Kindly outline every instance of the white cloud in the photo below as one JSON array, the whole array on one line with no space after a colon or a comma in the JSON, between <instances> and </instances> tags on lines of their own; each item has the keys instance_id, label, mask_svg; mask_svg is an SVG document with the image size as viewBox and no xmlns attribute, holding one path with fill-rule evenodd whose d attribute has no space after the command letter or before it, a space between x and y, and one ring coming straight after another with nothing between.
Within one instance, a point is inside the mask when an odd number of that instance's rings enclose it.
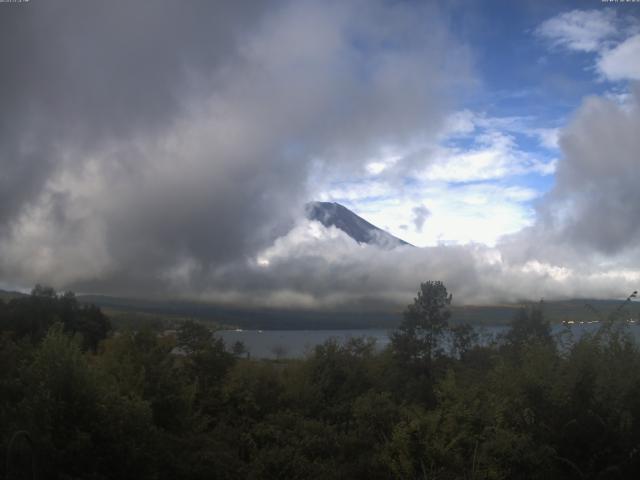
<instances>
[{"instance_id":1,"label":"white cloud","mask_svg":"<svg viewBox=\"0 0 640 480\"><path fill-rule=\"evenodd\" d=\"M446 183L417 182L401 191L397 191L384 198L374 199L352 199L347 205L368 221L417 246L433 246L441 244L466 244L476 242L494 246L501 236L515 232L533 223L533 211L529 203L540 194L533 189L514 186L503 186L486 183L480 183L454 186ZM429 213L418 227L415 221L416 208L427 208Z\"/></svg>"},{"instance_id":2,"label":"white cloud","mask_svg":"<svg viewBox=\"0 0 640 480\"><path fill-rule=\"evenodd\" d=\"M553 45L572 51L592 53L596 54L595 70L605 79L611 81L640 80L640 24L632 17L623 17L616 15L616 10L606 9L600 10L575 10L561 14L545 21L535 31L537 35L550 41Z\"/></svg>"},{"instance_id":3,"label":"white cloud","mask_svg":"<svg viewBox=\"0 0 640 480\"><path fill-rule=\"evenodd\" d=\"M610 80L640 80L640 33L627 39L613 48L603 53L597 64L599 70Z\"/></svg>"},{"instance_id":4,"label":"white cloud","mask_svg":"<svg viewBox=\"0 0 640 480\"><path fill-rule=\"evenodd\" d=\"M558 133L557 129L536 127L533 117L493 117L467 110L452 113L445 122L437 143L411 145L403 150L388 148L385 154L367 163L366 176L347 181L318 185L317 199L342 203L376 225L417 246L432 246L442 244L466 244L474 242L495 245L501 236L514 233L534 222L531 202L541 194L536 189L519 185L517 176L549 176L555 172L556 161L545 152L535 155L522 149L512 132L538 140L545 150L554 149ZM428 208L429 214L416 223L416 209ZM409 161L411 168L404 168Z\"/></svg>"},{"instance_id":5,"label":"white cloud","mask_svg":"<svg viewBox=\"0 0 640 480\"><path fill-rule=\"evenodd\" d=\"M500 248L492 248L477 244L462 246L436 246L424 248L401 247L382 252L376 246L360 245L340 232L304 221L260 255L268 258L268 263L247 265L252 275L226 275L225 287L212 290L203 298L236 301L244 298L241 292L249 287L254 292L249 301L259 305L313 307L331 307L367 303L367 298L397 306L406 305L414 295L416 286L427 279L441 279L453 294L455 304L480 304L527 299L606 298L623 297L634 289L640 276L640 271L629 268L594 269L585 271L560 263L530 259L520 262L507 261ZM319 228L325 232L306 233Z\"/></svg>"},{"instance_id":6,"label":"white cloud","mask_svg":"<svg viewBox=\"0 0 640 480\"><path fill-rule=\"evenodd\" d=\"M467 109L455 112L447 117L440 139L444 141L454 138L472 138L476 132L496 132L504 134L511 133L518 134L537 139L541 147L550 150L558 150L558 140L559 128L540 126L538 121L535 117L527 116L512 116L500 117L490 116L483 112L474 112Z\"/></svg>"},{"instance_id":7,"label":"white cloud","mask_svg":"<svg viewBox=\"0 0 640 480\"><path fill-rule=\"evenodd\" d=\"M382 197L393 196L395 192L393 186L388 183L381 180L371 179L366 179L358 180L354 179L353 181L345 181L332 186L326 190L318 193L313 200L326 201L351 201Z\"/></svg>"},{"instance_id":8,"label":"white cloud","mask_svg":"<svg viewBox=\"0 0 640 480\"><path fill-rule=\"evenodd\" d=\"M467 109L459 111L453 113L446 118L443 128L443 138L454 137L460 135L469 135L475 131L479 116L470 110Z\"/></svg>"},{"instance_id":9,"label":"white cloud","mask_svg":"<svg viewBox=\"0 0 640 480\"><path fill-rule=\"evenodd\" d=\"M616 18L615 11L608 9L598 10L573 10L551 18L542 23L536 30L536 34L550 41L553 45L575 51L590 52L596 52L600 50L605 42L617 34Z\"/></svg>"},{"instance_id":10,"label":"white cloud","mask_svg":"<svg viewBox=\"0 0 640 480\"><path fill-rule=\"evenodd\" d=\"M541 145L550 150L556 150L560 147L558 143L560 128L538 128L531 131L538 136Z\"/></svg>"},{"instance_id":11,"label":"white cloud","mask_svg":"<svg viewBox=\"0 0 640 480\"><path fill-rule=\"evenodd\" d=\"M394 152L385 152L378 156L368 161L365 165L365 169L367 173L373 175L377 175L390 168L394 166L398 161L402 159L402 156Z\"/></svg>"},{"instance_id":12,"label":"white cloud","mask_svg":"<svg viewBox=\"0 0 640 480\"><path fill-rule=\"evenodd\" d=\"M510 176L531 173L546 175L552 174L554 170L553 163L537 157L520 149L512 136L498 130L491 130L475 137L475 142L470 148L452 147L442 147L438 149L434 159L419 175L422 179L435 181L456 182L467 182L499 179Z\"/></svg>"}]
</instances>

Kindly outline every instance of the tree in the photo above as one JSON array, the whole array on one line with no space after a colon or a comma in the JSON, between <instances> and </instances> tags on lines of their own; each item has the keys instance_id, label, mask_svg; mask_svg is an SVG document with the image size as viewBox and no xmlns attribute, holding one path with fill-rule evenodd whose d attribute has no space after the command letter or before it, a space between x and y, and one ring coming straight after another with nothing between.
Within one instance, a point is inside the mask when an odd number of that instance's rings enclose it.
<instances>
[{"instance_id":1,"label":"tree","mask_svg":"<svg viewBox=\"0 0 640 480\"><path fill-rule=\"evenodd\" d=\"M196 385L195 403L203 413L213 414L221 408L220 404L221 398L220 391L225 375L237 360L233 353L227 351L226 346L223 339L215 337L209 328L199 323L192 321L186 321L179 327L176 345L181 349L184 355L182 363L188 379Z\"/></svg>"},{"instance_id":2,"label":"tree","mask_svg":"<svg viewBox=\"0 0 640 480\"><path fill-rule=\"evenodd\" d=\"M472 325L466 324L461 324L451 327L451 343L452 351L458 358L462 359L478 342L478 336Z\"/></svg>"},{"instance_id":3,"label":"tree","mask_svg":"<svg viewBox=\"0 0 640 480\"><path fill-rule=\"evenodd\" d=\"M391 335L392 347L397 357L410 364L420 363L430 366L432 358L439 352L438 343L448 326L448 321L451 314L449 308L452 300L452 296L441 281L428 281L420 285L420 289L412 304L408 306L404 313L404 318L399 329Z\"/></svg>"},{"instance_id":4,"label":"tree","mask_svg":"<svg viewBox=\"0 0 640 480\"><path fill-rule=\"evenodd\" d=\"M0 309L0 330L12 332L12 336L16 338L28 337L34 345L42 340L51 326L58 322L62 323L64 331L73 335L78 334L82 336L82 349L95 351L100 341L105 339L111 329L109 320L96 305L81 305L73 292L58 294L50 287L36 285L29 296L21 296L10 300L8 304L3 303Z\"/></svg>"},{"instance_id":5,"label":"tree","mask_svg":"<svg viewBox=\"0 0 640 480\"><path fill-rule=\"evenodd\" d=\"M181 324L178 330L177 341L177 346L183 349L186 354L189 355L206 350L211 344L213 340L213 335L210 329L204 325L191 320L187 320Z\"/></svg>"},{"instance_id":6,"label":"tree","mask_svg":"<svg viewBox=\"0 0 640 480\"><path fill-rule=\"evenodd\" d=\"M232 350L233 354L237 357L241 357L245 355L246 353L248 356L248 351L245 345L242 341L239 340L233 343Z\"/></svg>"},{"instance_id":7,"label":"tree","mask_svg":"<svg viewBox=\"0 0 640 480\"><path fill-rule=\"evenodd\" d=\"M553 339L549 322L545 320L542 308L542 301L539 306L531 306L528 308L521 308L516 314L511 324L510 330L506 333L506 339L509 344L515 346L522 346L534 343L540 343L549 345L553 345Z\"/></svg>"}]
</instances>

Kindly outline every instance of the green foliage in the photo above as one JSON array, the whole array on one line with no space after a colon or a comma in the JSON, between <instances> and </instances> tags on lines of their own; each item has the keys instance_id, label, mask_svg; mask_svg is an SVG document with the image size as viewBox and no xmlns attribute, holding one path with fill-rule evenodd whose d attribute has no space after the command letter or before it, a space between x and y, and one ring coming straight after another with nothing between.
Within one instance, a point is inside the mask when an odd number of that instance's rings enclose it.
<instances>
[{"instance_id":1,"label":"green foliage","mask_svg":"<svg viewBox=\"0 0 640 480\"><path fill-rule=\"evenodd\" d=\"M545 320L541 304L538 306L532 306L528 308L522 308L517 312L509 330L506 335L506 339L509 344L513 346L520 347L533 343L553 344L553 339L551 335L551 328L549 322Z\"/></svg>"},{"instance_id":2,"label":"green foliage","mask_svg":"<svg viewBox=\"0 0 640 480\"><path fill-rule=\"evenodd\" d=\"M237 363L228 374L223 389L225 401L230 410L235 411L238 416L253 421L261 420L265 415L277 413L282 403L282 397L284 390L283 380L275 365L270 363L258 363L243 361Z\"/></svg>"},{"instance_id":3,"label":"green foliage","mask_svg":"<svg viewBox=\"0 0 640 480\"><path fill-rule=\"evenodd\" d=\"M182 348L187 355L205 350L211 343L213 339L213 334L207 327L200 323L189 320L182 323L178 330L177 339L177 343L178 347Z\"/></svg>"},{"instance_id":4,"label":"green foliage","mask_svg":"<svg viewBox=\"0 0 640 480\"><path fill-rule=\"evenodd\" d=\"M441 281L430 281L421 284L417 296L404 312L404 318L398 329L391 334L391 350L393 357L393 366L387 374L398 381L393 389L400 393L399 397L429 404L434 401L434 380L443 366L443 340L450 334L448 321L451 315L450 306L452 298Z\"/></svg>"},{"instance_id":5,"label":"green foliage","mask_svg":"<svg viewBox=\"0 0 640 480\"><path fill-rule=\"evenodd\" d=\"M438 344L448 327L448 321L451 315L449 308L452 298L443 283L438 281L430 281L421 284L417 295L412 304L408 306L404 313L404 319L399 328L392 336L392 344L399 359L406 365L418 365L423 364L428 367L435 355L441 353Z\"/></svg>"},{"instance_id":6,"label":"green foliage","mask_svg":"<svg viewBox=\"0 0 640 480\"><path fill-rule=\"evenodd\" d=\"M466 356L474 347L478 342L478 335L470 324L459 324L450 328L451 336L451 350L453 354L460 358Z\"/></svg>"},{"instance_id":7,"label":"green foliage","mask_svg":"<svg viewBox=\"0 0 640 480\"><path fill-rule=\"evenodd\" d=\"M28 296L15 297L5 304L0 301L0 331L4 331L16 338L29 338L34 344L42 339L50 327L55 323L60 322L65 332L79 335L82 339L82 349L95 350L101 340L105 339L111 329L110 322L100 309L92 305L80 305L72 292L58 294L51 288L37 285Z\"/></svg>"},{"instance_id":8,"label":"green foliage","mask_svg":"<svg viewBox=\"0 0 640 480\"><path fill-rule=\"evenodd\" d=\"M31 363L21 372L25 386L24 396L16 407L17 422L31 434L35 444L41 471L45 478L54 478L63 471L68 478L103 478L135 472L142 474L152 466L154 460L139 447L148 445L148 432L154 430L148 405L139 399L117 395L113 386L99 370L92 367L76 341L64 333L62 324L54 324L37 349Z\"/></svg>"},{"instance_id":9,"label":"green foliage","mask_svg":"<svg viewBox=\"0 0 640 480\"><path fill-rule=\"evenodd\" d=\"M40 287L21 304L0 302L0 426L0 448L11 465L11 479L30 475L29 451L25 443L6 450L15 432L24 431L32 439L40 478L67 479L272 479L289 478L312 479L488 479L637 478L640 473L640 349L633 338L619 321L604 322L599 330L557 349L541 310L533 308L519 313L504 338L482 346L471 326L447 326L451 297L440 282L423 283L390 347L379 352L371 340L357 338L344 343L333 340L318 346L305 359L269 361L243 358L239 347L232 352L204 325L186 321L174 336L163 336L150 328L121 331L91 346L80 332L91 331L78 319L84 315L71 294L61 296Z\"/></svg>"}]
</instances>

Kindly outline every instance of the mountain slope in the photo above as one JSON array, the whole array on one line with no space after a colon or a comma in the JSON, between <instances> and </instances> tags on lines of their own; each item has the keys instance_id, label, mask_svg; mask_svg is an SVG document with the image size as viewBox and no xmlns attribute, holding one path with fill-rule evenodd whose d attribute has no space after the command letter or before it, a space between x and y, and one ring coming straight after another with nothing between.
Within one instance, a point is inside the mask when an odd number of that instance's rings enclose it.
<instances>
[{"instance_id":1,"label":"mountain slope","mask_svg":"<svg viewBox=\"0 0 640 480\"><path fill-rule=\"evenodd\" d=\"M311 202L306 205L307 218L319 222L326 227L336 227L343 231L358 243L373 244L385 248L394 248L400 246L411 246L408 242L398 238L368 222L347 208L335 202Z\"/></svg>"}]
</instances>

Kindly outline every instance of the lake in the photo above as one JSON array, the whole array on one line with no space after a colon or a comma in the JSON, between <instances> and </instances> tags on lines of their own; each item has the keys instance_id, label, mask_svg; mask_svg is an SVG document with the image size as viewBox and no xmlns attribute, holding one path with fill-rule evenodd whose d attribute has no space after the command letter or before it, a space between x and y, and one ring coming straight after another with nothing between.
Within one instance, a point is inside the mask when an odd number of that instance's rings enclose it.
<instances>
[{"instance_id":1,"label":"lake","mask_svg":"<svg viewBox=\"0 0 640 480\"><path fill-rule=\"evenodd\" d=\"M315 346L319 345L332 338L342 343L353 337L367 337L375 339L377 347L381 349L388 345L390 341L389 337L390 329L354 329L352 330L225 330L216 332L225 342L229 348L237 341L242 341L252 357L273 359L278 358L299 358L312 351ZM595 332L599 326L598 322L566 325L558 324L552 326L552 333L557 336L564 331L570 331L575 340L587 332ZM508 330L508 326L487 326L477 327L476 330L482 343L488 343L494 338ZM640 340L640 325L631 323L628 327L636 338Z\"/></svg>"}]
</instances>

